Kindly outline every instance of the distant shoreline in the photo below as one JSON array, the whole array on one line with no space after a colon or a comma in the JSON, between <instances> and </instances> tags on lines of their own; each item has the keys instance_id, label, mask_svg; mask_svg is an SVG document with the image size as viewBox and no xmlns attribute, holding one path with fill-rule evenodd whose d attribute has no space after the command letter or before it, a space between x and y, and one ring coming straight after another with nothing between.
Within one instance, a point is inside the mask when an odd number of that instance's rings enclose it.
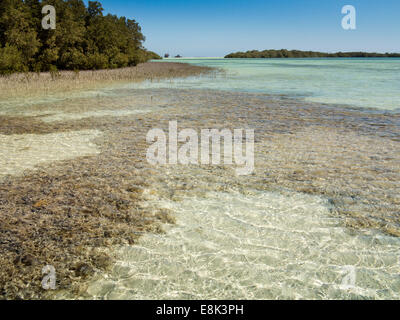
<instances>
[{"instance_id":1,"label":"distant shoreline","mask_svg":"<svg viewBox=\"0 0 400 320\"><path fill-rule=\"evenodd\" d=\"M226 55L224 58L263 58L267 59L278 58L400 58L400 53L385 53L353 52L343 52L329 53L312 51L290 50L283 49L281 50L267 50L261 51L255 50L244 52L237 52Z\"/></svg>"}]
</instances>

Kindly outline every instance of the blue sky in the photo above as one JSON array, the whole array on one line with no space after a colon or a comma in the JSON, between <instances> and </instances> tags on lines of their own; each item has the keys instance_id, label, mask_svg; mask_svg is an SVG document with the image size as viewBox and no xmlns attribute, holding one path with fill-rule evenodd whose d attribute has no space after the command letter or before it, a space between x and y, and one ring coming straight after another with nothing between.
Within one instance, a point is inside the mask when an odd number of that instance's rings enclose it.
<instances>
[{"instance_id":1,"label":"blue sky","mask_svg":"<svg viewBox=\"0 0 400 320\"><path fill-rule=\"evenodd\" d=\"M400 52L400 0L234 0L226 1L194 0L124 0L100 0L106 12L137 19L146 37L145 47L160 54L169 53L173 55L180 54L184 56L212 57L223 56L231 52L258 49L290 49L330 51L361 51ZM341 26L342 15L341 8L349 3L357 9L357 30L343 30Z\"/></svg>"}]
</instances>

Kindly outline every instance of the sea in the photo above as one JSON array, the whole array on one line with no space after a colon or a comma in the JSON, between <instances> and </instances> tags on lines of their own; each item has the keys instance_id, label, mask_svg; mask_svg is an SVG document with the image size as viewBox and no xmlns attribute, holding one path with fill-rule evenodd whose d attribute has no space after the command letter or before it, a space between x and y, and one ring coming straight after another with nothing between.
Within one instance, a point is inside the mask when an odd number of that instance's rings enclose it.
<instances>
[{"instance_id":1,"label":"sea","mask_svg":"<svg viewBox=\"0 0 400 320\"><path fill-rule=\"evenodd\" d=\"M400 59L396 58L319 58L297 59L234 59L212 58L180 58L178 59L166 59L162 62L180 62L203 66L218 68L224 71L224 75L214 76L195 77L155 83L145 82L138 86L143 87L167 87L226 90L231 91L259 92L274 95L284 95L316 102L392 111L400 111Z\"/></svg>"},{"instance_id":2,"label":"sea","mask_svg":"<svg viewBox=\"0 0 400 320\"><path fill-rule=\"evenodd\" d=\"M177 224L165 226L165 234L145 234L136 245L117 248L117 262L111 273L99 275L88 286L83 298L106 299L400 299L400 239L377 230L351 230L344 225L342 217L332 214L334 210L329 198L287 190L283 192L252 190L244 192L227 192L211 188L202 194L184 196L178 201L154 197L148 203L173 211ZM219 72L194 77L130 84L125 87L137 90L180 89L213 90L229 92L261 93L276 98L297 100L299 105L308 102L344 109L349 108L372 113L392 114L400 112L400 59L233 59L211 58L165 59L159 63L178 62L217 68ZM201 176L194 171L185 177L190 181L200 180ZM320 139L321 135L309 138Z\"/></svg>"}]
</instances>

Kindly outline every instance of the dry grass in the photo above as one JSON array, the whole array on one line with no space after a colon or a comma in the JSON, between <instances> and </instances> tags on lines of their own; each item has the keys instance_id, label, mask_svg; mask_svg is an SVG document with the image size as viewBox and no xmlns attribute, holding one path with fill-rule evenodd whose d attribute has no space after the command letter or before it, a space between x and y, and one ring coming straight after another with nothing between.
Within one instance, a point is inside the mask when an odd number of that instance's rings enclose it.
<instances>
[{"instance_id":1,"label":"dry grass","mask_svg":"<svg viewBox=\"0 0 400 320\"><path fill-rule=\"evenodd\" d=\"M23 96L28 97L44 96L50 93L53 94L59 92L73 91L77 90L98 88L113 84L133 82L140 82L146 80L157 81L157 80L180 77L185 77L212 72L212 68L196 66L182 63L171 63L147 62L134 67L109 70L87 71L73 72L75 71L63 71L56 73L22 73L5 76L0 77L0 99L14 98Z\"/></svg>"}]
</instances>

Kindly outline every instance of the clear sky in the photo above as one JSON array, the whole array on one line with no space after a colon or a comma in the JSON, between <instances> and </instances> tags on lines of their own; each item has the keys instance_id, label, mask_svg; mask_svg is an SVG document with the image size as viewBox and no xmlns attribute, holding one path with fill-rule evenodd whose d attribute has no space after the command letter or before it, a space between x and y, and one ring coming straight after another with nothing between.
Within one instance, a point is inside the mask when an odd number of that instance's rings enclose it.
<instances>
[{"instance_id":1,"label":"clear sky","mask_svg":"<svg viewBox=\"0 0 400 320\"><path fill-rule=\"evenodd\" d=\"M215 0L99 0L103 5L105 12L136 19L140 24L146 38L145 47L160 54L169 53L173 55L179 54L184 56L209 57L223 56L231 52L239 51L273 49L289 49L330 51L359 51L400 52L400 0L235 0L223 1ZM344 5L353 5L357 11L357 30L343 30L341 26L342 15L341 10Z\"/></svg>"}]
</instances>

